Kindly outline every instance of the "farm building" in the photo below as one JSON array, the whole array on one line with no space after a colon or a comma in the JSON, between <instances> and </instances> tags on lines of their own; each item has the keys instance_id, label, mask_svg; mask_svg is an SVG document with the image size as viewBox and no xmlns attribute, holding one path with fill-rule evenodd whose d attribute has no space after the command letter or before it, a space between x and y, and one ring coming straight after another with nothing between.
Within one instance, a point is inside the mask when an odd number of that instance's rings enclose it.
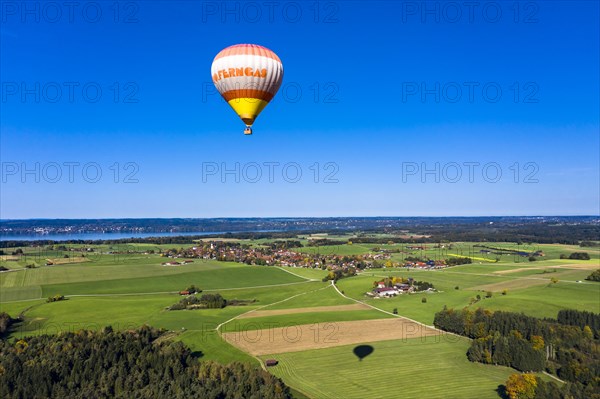
<instances>
[{"instance_id":1,"label":"farm building","mask_svg":"<svg viewBox=\"0 0 600 399\"><path fill-rule=\"evenodd\" d=\"M171 261L169 262L165 262L161 264L164 266L178 266L182 264L176 261Z\"/></svg>"},{"instance_id":2,"label":"farm building","mask_svg":"<svg viewBox=\"0 0 600 399\"><path fill-rule=\"evenodd\" d=\"M414 287L408 284L404 283L398 283L394 285L395 288L402 293L403 292L412 292L414 291Z\"/></svg>"},{"instance_id":3,"label":"farm building","mask_svg":"<svg viewBox=\"0 0 600 399\"><path fill-rule=\"evenodd\" d=\"M268 367L276 366L278 363L278 361L274 359L268 359L265 361L265 365Z\"/></svg>"},{"instance_id":4,"label":"farm building","mask_svg":"<svg viewBox=\"0 0 600 399\"><path fill-rule=\"evenodd\" d=\"M377 288L373 290L373 293L378 297L389 297L398 295L399 291L395 288Z\"/></svg>"}]
</instances>

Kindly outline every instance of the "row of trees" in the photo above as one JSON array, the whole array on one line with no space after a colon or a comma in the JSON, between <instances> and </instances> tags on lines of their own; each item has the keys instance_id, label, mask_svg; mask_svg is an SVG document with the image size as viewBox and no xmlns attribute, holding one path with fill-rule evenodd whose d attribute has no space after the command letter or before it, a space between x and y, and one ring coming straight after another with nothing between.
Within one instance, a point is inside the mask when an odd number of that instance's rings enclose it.
<instances>
[{"instance_id":1,"label":"row of trees","mask_svg":"<svg viewBox=\"0 0 600 399\"><path fill-rule=\"evenodd\" d=\"M434 316L434 325L441 329L472 338L473 340L467 354L470 360L486 363L510 366L522 371L540 371L545 370L567 381L580 383L585 390L600 391L600 357L596 354L600 353L600 315L589 312L573 310L560 311L557 319L540 319L516 313L499 311L493 312L481 309L474 311L466 309L456 311L452 309L445 308Z\"/></svg>"},{"instance_id":2,"label":"row of trees","mask_svg":"<svg viewBox=\"0 0 600 399\"><path fill-rule=\"evenodd\" d=\"M586 252L575 252L573 253L572 253L567 256L566 254L562 254L560 255L560 259L582 260L590 260L590 255Z\"/></svg>"},{"instance_id":3,"label":"row of trees","mask_svg":"<svg viewBox=\"0 0 600 399\"><path fill-rule=\"evenodd\" d=\"M254 398L277 399L291 398L289 388L280 380L265 371L246 364L234 363L226 366L210 362L199 362L183 343L156 340L165 332L145 326L137 330L117 332L108 327L100 332L87 331L30 337L14 342L0 341L0 397L9 399L14 398L179 398Z\"/></svg>"},{"instance_id":4,"label":"row of trees","mask_svg":"<svg viewBox=\"0 0 600 399\"><path fill-rule=\"evenodd\" d=\"M592 248L596 247L600 247L600 242L596 241L583 241L578 245L581 247L592 247Z\"/></svg>"},{"instance_id":5,"label":"row of trees","mask_svg":"<svg viewBox=\"0 0 600 399\"><path fill-rule=\"evenodd\" d=\"M452 266L466 264L470 264L472 263L472 259L468 257L451 257L445 261L448 266Z\"/></svg>"},{"instance_id":6,"label":"row of trees","mask_svg":"<svg viewBox=\"0 0 600 399\"><path fill-rule=\"evenodd\" d=\"M427 226L414 230L431 237L415 241L436 242L442 240L447 240L453 242L510 242L533 243L554 243L578 245L583 241L597 240L600 235L600 225L592 223L582 223L578 225L573 225L569 223L563 223L559 224L554 221L525 222L518 221L514 223L497 221L492 225L457 224L448 223L437 226Z\"/></svg>"},{"instance_id":7,"label":"row of trees","mask_svg":"<svg viewBox=\"0 0 600 399\"><path fill-rule=\"evenodd\" d=\"M499 220L495 221L493 225L489 226L489 220L481 220L481 223L473 223L473 221L457 222L447 219L434 224L423 225L418 223L407 223L406 227L416 236L407 236L406 231L391 229L374 229L369 231L373 233L397 233L398 237L374 237L366 235L360 235L352 239L352 243L370 243L385 244L391 241L395 243L426 243L449 242L506 242L529 243L556 243L578 245L582 243L595 243L587 246L597 246L596 240L600 233L600 225L589 223L576 225L568 224L556 224L555 222L515 220L514 223L509 221L505 222ZM423 222L431 222L431 219Z\"/></svg>"},{"instance_id":8,"label":"row of trees","mask_svg":"<svg viewBox=\"0 0 600 399\"><path fill-rule=\"evenodd\" d=\"M348 241L337 240L327 239L328 238L324 238L322 239L312 239L308 240L307 246L309 247L322 246L335 246L344 245L348 243Z\"/></svg>"},{"instance_id":9,"label":"row of trees","mask_svg":"<svg viewBox=\"0 0 600 399\"><path fill-rule=\"evenodd\" d=\"M278 240L271 242L263 245L269 246L272 250L275 250L297 248L303 247L302 243L298 240Z\"/></svg>"}]
</instances>

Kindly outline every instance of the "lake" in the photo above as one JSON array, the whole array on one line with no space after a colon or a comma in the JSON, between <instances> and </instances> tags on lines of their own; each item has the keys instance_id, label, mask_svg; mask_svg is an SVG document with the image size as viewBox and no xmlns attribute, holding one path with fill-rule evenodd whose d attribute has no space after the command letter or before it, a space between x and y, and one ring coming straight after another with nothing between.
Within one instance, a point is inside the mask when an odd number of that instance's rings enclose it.
<instances>
[{"instance_id":1,"label":"lake","mask_svg":"<svg viewBox=\"0 0 600 399\"><path fill-rule=\"evenodd\" d=\"M149 233L133 232L103 233L91 232L89 233L65 233L61 234L57 233L51 234L8 234L0 235L0 241L18 240L23 241L49 240L58 241L81 240L110 240L134 238L161 237L184 236L197 236L204 235L225 234L228 232L161 232Z\"/></svg>"}]
</instances>

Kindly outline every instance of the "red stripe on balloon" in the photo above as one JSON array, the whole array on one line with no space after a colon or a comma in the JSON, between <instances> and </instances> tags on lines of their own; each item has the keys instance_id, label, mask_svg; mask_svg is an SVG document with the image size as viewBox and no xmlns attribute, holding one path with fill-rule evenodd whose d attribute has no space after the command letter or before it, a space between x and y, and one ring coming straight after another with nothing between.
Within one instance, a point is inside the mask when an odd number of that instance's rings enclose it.
<instances>
[{"instance_id":1,"label":"red stripe on balloon","mask_svg":"<svg viewBox=\"0 0 600 399\"><path fill-rule=\"evenodd\" d=\"M274 96L274 94L264 91L253 89L240 89L236 90L232 90L222 93L223 98L228 102L235 99L244 98L250 98L262 100L269 102Z\"/></svg>"}]
</instances>

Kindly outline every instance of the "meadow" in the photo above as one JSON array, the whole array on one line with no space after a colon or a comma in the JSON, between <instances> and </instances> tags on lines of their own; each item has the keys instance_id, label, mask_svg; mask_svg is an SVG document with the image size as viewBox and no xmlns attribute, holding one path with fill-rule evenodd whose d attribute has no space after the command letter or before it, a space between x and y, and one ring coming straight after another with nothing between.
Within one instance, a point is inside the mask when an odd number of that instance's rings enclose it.
<instances>
[{"instance_id":1,"label":"meadow","mask_svg":"<svg viewBox=\"0 0 600 399\"><path fill-rule=\"evenodd\" d=\"M473 309L480 307L492 310L515 311L538 317L555 317L559 309L568 308L600 312L600 284L584 280L592 271L557 268L557 272L544 273L540 269L526 270L520 275L516 273L500 274L499 272L513 268L514 264L498 265L467 265L432 271L415 269L391 268L368 271L354 278L340 280L337 285L346 295L391 312L395 307L400 314L426 324L432 324L434 314L445 306L459 309L466 307ZM373 282L387 276L400 276L433 283L437 292L402 295L393 298L375 299L366 297L365 293L372 288ZM478 302L471 303L478 295L482 298ZM492 298L485 298L489 290L492 294ZM552 283L552 278L558 278L558 283ZM427 303L421 302L425 296Z\"/></svg>"},{"instance_id":2,"label":"meadow","mask_svg":"<svg viewBox=\"0 0 600 399\"><path fill-rule=\"evenodd\" d=\"M367 343L374 348L372 353L361 360L353 353L355 345L263 356L261 358L276 358L280 364L268 370L310 397L321 398L364 398L367 391L369 397L380 398L386 397L439 398L498 398L498 388L514 370L506 367L484 365L467 361L465 355L469 344L467 340L461 338L430 337L426 339L416 338L406 340L384 341Z\"/></svg>"},{"instance_id":3,"label":"meadow","mask_svg":"<svg viewBox=\"0 0 600 399\"><path fill-rule=\"evenodd\" d=\"M169 267L160 265L167 260L152 251L174 247L139 244L125 246L97 246L83 258L81 251L46 251L25 247L21 256L3 255L0 264L11 270L0 273L0 311L22 316L24 321L16 325L8 338L21 338L30 335L101 328L109 324L118 329L130 329L146 324L168 330L170 339L185 342L198 358L223 362L241 361L257 364L270 356L255 357L226 342L220 334L268 329L353 322L367 323L371 320L394 319L393 313L431 326L435 313L444 307L519 311L536 317L555 317L559 309L570 308L600 312L600 284L584 280L593 270L600 267L600 250L561 245L529 246L546 254L533 262L512 255L441 270L390 268L371 269L337 282L338 292L330 283L321 281L328 271L307 268L252 266L235 263L196 259L191 264ZM355 344L274 354L280 365L268 369L296 390L298 398L363 397L365 392L374 397L447 397L447 392L455 392L457 397L498 398L497 389L514 370L508 368L471 363L465 355L469 340L450 336L368 342L375 351L360 362L352 352ZM440 257L455 254L477 258L483 255L473 249L472 243L455 243L451 249L428 244L427 249L407 249L408 244L352 244L299 248L306 253L349 255L375 253L378 248L394 251L391 258L398 262L408 256ZM207 293L220 293L224 298L254 300L249 305L210 309L170 311L166 308L182 299L179 293L193 283ZM379 299L364 295L373 288L373 283L387 276L409 277L434 284L436 291ZM587 251L592 258L587 261L560 259L560 254ZM518 249L523 246L507 243L486 243L496 248ZM66 300L47 304L46 298L57 294L66 296ZM258 313L258 317L238 317L256 310L274 312ZM357 305L333 311L323 307ZM55 259L54 265L46 267L47 259ZM356 301L370 306L361 308ZM336 238L350 240L351 235ZM251 245L265 244L256 240ZM79 250L84 246L68 246Z\"/></svg>"}]
</instances>

